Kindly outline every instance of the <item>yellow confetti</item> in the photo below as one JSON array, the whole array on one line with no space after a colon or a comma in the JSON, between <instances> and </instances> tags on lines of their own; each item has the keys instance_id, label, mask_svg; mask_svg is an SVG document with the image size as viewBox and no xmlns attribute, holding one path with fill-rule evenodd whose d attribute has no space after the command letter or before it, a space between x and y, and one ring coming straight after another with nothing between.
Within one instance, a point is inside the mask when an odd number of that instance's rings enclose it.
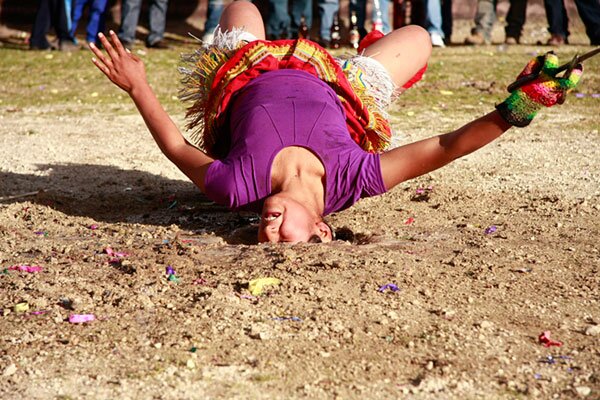
<instances>
[{"instance_id":1,"label":"yellow confetti","mask_svg":"<svg viewBox=\"0 0 600 400\"><path fill-rule=\"evenodd\" d=\"M29 304L25 302L23 302L14 305L14 311L17 313L23 313L28 311L29 309Z\"/></svg>"},{"instance_id":2,"label":"yellow confetti","mask_svg":"<svg viewBox=\"0 0 600 400\"><path fill-rule=\"evenodd\" d=\"M451 91L445 90L440 90L440 94L448 96L454 95L455 94Z\"/></svg>"},{"instance_id":3,"label":"yellow confetti","mask_svg":"<svg viewBox=\"0 0 600 400\"><path fill-rule=\"evenodd\" d=\"M53 59L54 55L52 54L47 54L46 56L45 54L45 59L49 59L47 60Z\"/></svg>"},{"instance_id":4,"label":"yellow confetti","mask_svg":"<svg viewBox=\"0 0 600 400\"><path fill-rule=\"evenodd\" d=\"M282 282L279 279L270 277L265 278L259 278L249 281L249 289L252 295L257 296L262 294L265 286L274 285L278 285Z\"/></svg>"},{"instance_id":5,"label":"yellow confetti","mask_svg":"<svg viewBox=\"0 0 600 400\"><path fill-rule=\"evenodd\" d=\"M408 111L407 114L409 116L414 116L415 114L415 112L413 111Z\"/></svg>"},{"instance_id":6,"label":"yellow confetti","mask_svg":"<svg viewBox=\"0 0 600 400\"><path fill-rule=\"evenodd\" d=\"M97 92L93 92L92 94L91 92L91 97L98 97L99 94Z\"/></svg>"},{"instance_id":7,"label":"yellow confetti","mask_svg":"<svg viewBox=\"0 0 600 400\"><path fill-rule=\"evenodd\" d=\"M51 89L50 93L51 92L53 94L57 94L58 92L58 90L56 89Z\"/></svg>"}]
</instances>

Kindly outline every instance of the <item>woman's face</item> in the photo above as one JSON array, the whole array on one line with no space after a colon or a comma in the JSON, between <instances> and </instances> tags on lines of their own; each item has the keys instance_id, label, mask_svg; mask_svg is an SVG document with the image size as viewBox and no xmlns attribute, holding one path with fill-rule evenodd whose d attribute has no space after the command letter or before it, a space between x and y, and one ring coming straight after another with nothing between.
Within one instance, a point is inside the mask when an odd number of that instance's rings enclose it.
<instances>
[{"instance_id":1,"label":"woman's face","mask_svg":"<svg viewBox=\"0 0 600 400\"><path fill-rule=\"evenodd\" d=\"M264 203L259 226L258 237L259 242L286 242L290 243L307 242L315 235L319 237L323 242L327 242L331 241L331 232L328 226L322 221L320 217L316 216L302 204L284 195L276 194L267 198Z\"/></svg>"}]
</instances>

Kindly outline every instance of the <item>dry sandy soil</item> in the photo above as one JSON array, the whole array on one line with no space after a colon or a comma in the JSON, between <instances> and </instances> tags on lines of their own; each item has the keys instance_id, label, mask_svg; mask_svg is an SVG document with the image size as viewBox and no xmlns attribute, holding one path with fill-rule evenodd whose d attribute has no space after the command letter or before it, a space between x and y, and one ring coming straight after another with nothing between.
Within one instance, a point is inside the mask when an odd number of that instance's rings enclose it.
<instances>
[{"instance_id":1,"label":"dry sandy soil","mask_svg":"<svg viewBox=\"0 0 600 400\"><path fill-rule=\"evenodd\" d=\"M600 398L600 256L598 247L600 224L600 99L590 97L599 91L598 62L590 60L588 84L580 86L585 98L572 97L560 109L543 111L529 128L511 131L484 149L427 176L408 182L380 197L368 199L330 218L333 225L353 231L353 240L324 245L258 245L247 242L255 216L228 212L208 201L158 152L136 111L124 98L92 109L72 104L36 104L15 107L5 96L0 106L0 312L0 398L5 399L403 398L426 399ZM490 85L481 65L493 71L493 60L503 59L514 73L537 47L506 49L489 46L483 49L452 48L435 51L430 74L398 103L392 118L405 143L455 128L488 111L504 96L503 89ZM261 296L250 296L248 281L263 277L277 277L282 284L266 288ZM545 348L538 336L546 330L564 345ZM80 325L68 322L71 314L94 314L97 320ZM42 266L36 274L8 269L17 265ZM396 284L399 291L378 291L385 284ZM167 280L166 267L174 268L177 280ZM17 313L15 305L27 302L28 310ZM127 255L109 256L107 248ZM174 118L183 127L181 111Z\"/></svg>"}]
</instances>

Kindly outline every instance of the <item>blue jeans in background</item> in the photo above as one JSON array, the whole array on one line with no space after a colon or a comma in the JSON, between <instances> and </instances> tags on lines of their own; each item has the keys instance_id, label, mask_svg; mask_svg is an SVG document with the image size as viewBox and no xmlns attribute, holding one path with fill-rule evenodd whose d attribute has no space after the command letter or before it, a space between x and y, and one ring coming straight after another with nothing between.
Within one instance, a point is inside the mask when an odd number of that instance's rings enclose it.
<instances>
[{"instance_id":1,"label":"blue jeans in background","mask_svg":"<svg viewBox=\"0 0 600 400\"><path fill-rule=\"evenodd\" d=\"M318 7L320 20L319 35L321 42L325 44L331 41L331 26L332 26L335 13L339 11L339 0L318 0Z\"/></svg>"},{"instance_id":2,"label":"blue jeans in background","mask_svg":"<svg viewBox=\"0 0 600 400\"><path fill-rule=\"evenodd\" d=\"M223 0L208 0L207 13L207 17L204 28L204 33L205 35L213 33L215 29L218 25L221 15L225 7Z\"/></svg>"},{"instance_id":3,"label":"blue jeans in background","mask_svg":"<svg viewBox=\"0 0 600 400\"><path fill-rule=\"evenodd\" d=\"M357 23L360 34L362 39L368 33L365 28L366 16L367 0L350 0L349 9L350 15L352 11L356 12L358 22ZM389 19L389 0L379 0L381 16L383 24L383 33L386 34L391 31ZM373 5L371 18L373 22L376 18L376 10Z\"/></svg>"},{"instance_id":4,"label":"blue jeans in background","mask_svg":"<svg viewBox=\"0 0 600 400\"><path fill-rule=\"evenodd\" d=\"M133 43L135 39L135 35L140 13L142 0L123 0L121 13L122 13L120 29L118 35L121 41L127 43ZM150 33L146 41L147 45L152 46L164 38L168 0L151 0L149 12L149 27Z\"/></svg>"},{"instance_id":5,"label":"blue jeans in background","mask_svg":"<svg viewBox=\"0 0 600 400\"><path fill-rule=\"evenodd\" d=\"M73 6L71 36L75 38L78 23L83 15L85 7L89 5L90 8L89 13L89 20L86 29L86 41L89 43L95 43L98 41L97 34L105 31L106 12L108 8L108 0L75 0Z\"/></svg>"},{"instance_id":6,"label":"blue jeans in background","mask_svg":"<svg viewBox=\"0 0 600 400\"><path fill-rule=\"evenodd\" d=\"M439 35L443 38L445 38L445 33L442 28L442 8L440 0L427 0L427 12L425 24L425 27L430 34L434 33Z\"/></svg>"},{"instance_id":7,"label":"blue jeans in background","mask_svg":"<svg viewBox=\"0 0 600 400\"><path fill-rule=\"evenodd\" d=\"M266 34L268 39L293 38L297 38L301 17L304 16L309 30L312 23L312 0L293 0L291 4L291 9L288 8L288 0L269 0L269 14L266 25Z\"/></svg>"}]
</instances>

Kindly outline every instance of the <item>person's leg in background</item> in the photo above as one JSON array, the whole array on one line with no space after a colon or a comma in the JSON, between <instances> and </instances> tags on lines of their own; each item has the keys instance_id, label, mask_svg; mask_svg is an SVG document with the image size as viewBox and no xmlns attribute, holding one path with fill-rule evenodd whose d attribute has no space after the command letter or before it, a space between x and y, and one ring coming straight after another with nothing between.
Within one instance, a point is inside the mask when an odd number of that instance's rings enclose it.
<instances>
[{"instance_id":1,"label":"person's leg in background","mask_svg":"<svg viewBox=\"0 0 600 400\"><path fill-rule=\"evenodd\" d=\"M465 44L474 45L488 44L491 43L491 37L493 25L496 20L496 0L478 0L477 7L477 12L475 18L475 27L472 31L470 36L465 39Z\"/></svg>"},{"instance_id":2,"label":"person's leg in background","mask_svg":"<svg viewBox=\"0 0 600 400\"><path fill-rule=\"evenodd\" d=\"M269 0L269 15L266 26L266 30L267 38L271 40L279 39L283 37L289 37L290 22L290 18L288 10L288 0Z\"/></svg>"},{"instance_id":3,"label":"person's leg in background","mask_svg":"<svg viewBox=\"0 0 600 400\"><path fill-rule=\"evenodd\" d=\"M544 4L546 12L547 20L549 25L548 29L552 37L548 40L547 45L556 46L568 43L568 37L569 33L568 28L568 16L564 5L563 0L544 0Z\"/></svg>"},{"instance_id":4,"label":"person's leg in background","mask_svg":"<svg viewBox=\"0 0 600 400\"><path fill-rule=\"evenodd\" d=\"M334 16L336 12L339 12L339 0L318 0L318 7L320 20L319 37L319 43L324 47L328 47L331 40L331 27L333 23Z\"/></svg>"},{"instance_id":5,"label":"person's leg in background","mask_svg":"<svg viewBox=\"0 0 600 400\"><path fill-rule=\"evenodd\" d=\"M510 7L507 14L506 19L507 24L505 28L505 44L518 44L519 42L526 19L527 0L510 0Z\"/></svg>"},{"instance_id":6,"label":"person's leg in background","mask_svg":"<svg viewBox=\"0 0 600 400\"><path fill-rule=\"evenodd\" d=\"M357 18L357 24L361 39L365 37L367 33L365 26L366 20L366 0L350 0L349 5L349 10L350 14L355 11Z\"/></svg>"},{"instance_id":7,"label":"person's leg in background","mask_svg":"<svg viewBox=\"0 0 600 400\"><path fill-rule=\"evenodd\" d=\"M78 50L81 48L75 44L74 39L71 35L71 17L70 13L71 9L71 0L61 0L55 2L55 7L51 9L51 24L55 29L59 44L59 50L64 51L73 51Z\"/></svg>"},{"instance_id":8,"label":"person's leg in background","mask_svg":"<svg viewBox=\"0 0 600 400\"><path fill-rule=\"evenodd\" d=\"M442 30L444 33L445 43L450 45L453 29L453 23L452 4L452 0L442 0Z\"/></svg>"},{"instance_id":9,"label":"person's leg in background","mask_svg":"<svg viewBox=\"0 0 600 400\"><path fill-rule=\"evenodd\" d=\"M389 17L389 6L390 0L379 0L381 16L383 25L383 34L387 34L391 32ZM372 19L374 22L377 16L375 7L373 7L372 12Z\"/></svg>"},{"instance_id":10,"label":"person's leg in background","mask_svg":"<svg viewBox=\"0 0 600 400\"><path fill-rule=\"evenodd\" d=\"M121 23L118 34L118 37L125 47L131 49L135 41L135 35L139 18L142 0L122 0L121 13Z\"/></svg>"},{"instance_id":11,"label":"person's leg in background","mask_svg":"<svg viewBox=\"0 0 600 400\"><path fill-rule=\"evenodd\" d=\"M103 34L105 31L105 27L106 15L108 8L108 0L93 0L90 9L89 15L89 19L86 30L86 41L89 43L97 43L98 33L102 32Z\"/></svg>"},{"instance_id":12,"label":"person's leg in background","mask_svg":"<svg viewBox=\"0 0 600 400\"><path fill-rule=\"evenodd\" d=\"M49 49L53 46L48 42L46 35L51 25L50 9L52 1L50 0L40 0L37 10L29 42L30 49L37 50L42 50Z\"/></svg>"},{"instance_id":13,"label":"person's leg in background","mask_svg":"<svg viewBox=\"0 0 600 400\"><path fill-rule=\"evenodd\" d=\"M586 28L586 33L590 40L592 45L600 45L600 2L596 0L589 1L585 0L575 0L578 12Z\"/></svg>"},{"instance_id":14,"label":"person's leg in background","mask_svg":"<svg viewBox=\"0 0 600 400\"><path fill-rule=\"evenodd\" d=\"M301 17L304 16L305 22L309 28L309 31L312 24L312 0L293 0L291 6L291 20L290 24L291 36L293 38L297 38L300 26Z\"/></svg>"},{"instance_id":15,"label":"person's leg in background","mask_svg":"<svg viewBox=\"0 0 600 400\"><path fill-rule=\"evenodd\" d=\"M218 24L219 24L219 20L224 9L225 8L223 0L208 0L207 13L207 17L204 28L204 34L202 40L205 42L211 42L213 38L214 31Z\"/></svg>"},{"instance_id":16,"label":"person's leg in background","mask_svg":"<svg viewBox=\"0 0 600 400\"><path fill-rule=\"evenodd\" d=\"M445 47L444 40L444 33L442 29L442 19L441 4L440 0L427 0L427 13L424 26L427 30L429 32L432 44L435 47Z\"/></svg>"},{"instance_id":17,"label":"person's leg in background","mask_svg":"<svg viewBox=\"0 0 600 400\"><path fill-rule=\"evenodd\" d=\"M152 0L150 5L149 14L149 28L150 32L146 40L147 47L156 48L168 48L169 46L165 43L163 41L165 31L168 5L168 0Z\"/></svg>"},{"instance_id":18,"label":"person's leg in background","mask_svg":"<svg viewBox=\"0 0 600 400\"><path fill-rule=\"evenodd\" d=\"M74 0L72 10L72 19L71 24L70 35L76 43L76 31L80 20L83 15L84 10L87 5L91 0Z\"/></svg>"}]
</instances>

